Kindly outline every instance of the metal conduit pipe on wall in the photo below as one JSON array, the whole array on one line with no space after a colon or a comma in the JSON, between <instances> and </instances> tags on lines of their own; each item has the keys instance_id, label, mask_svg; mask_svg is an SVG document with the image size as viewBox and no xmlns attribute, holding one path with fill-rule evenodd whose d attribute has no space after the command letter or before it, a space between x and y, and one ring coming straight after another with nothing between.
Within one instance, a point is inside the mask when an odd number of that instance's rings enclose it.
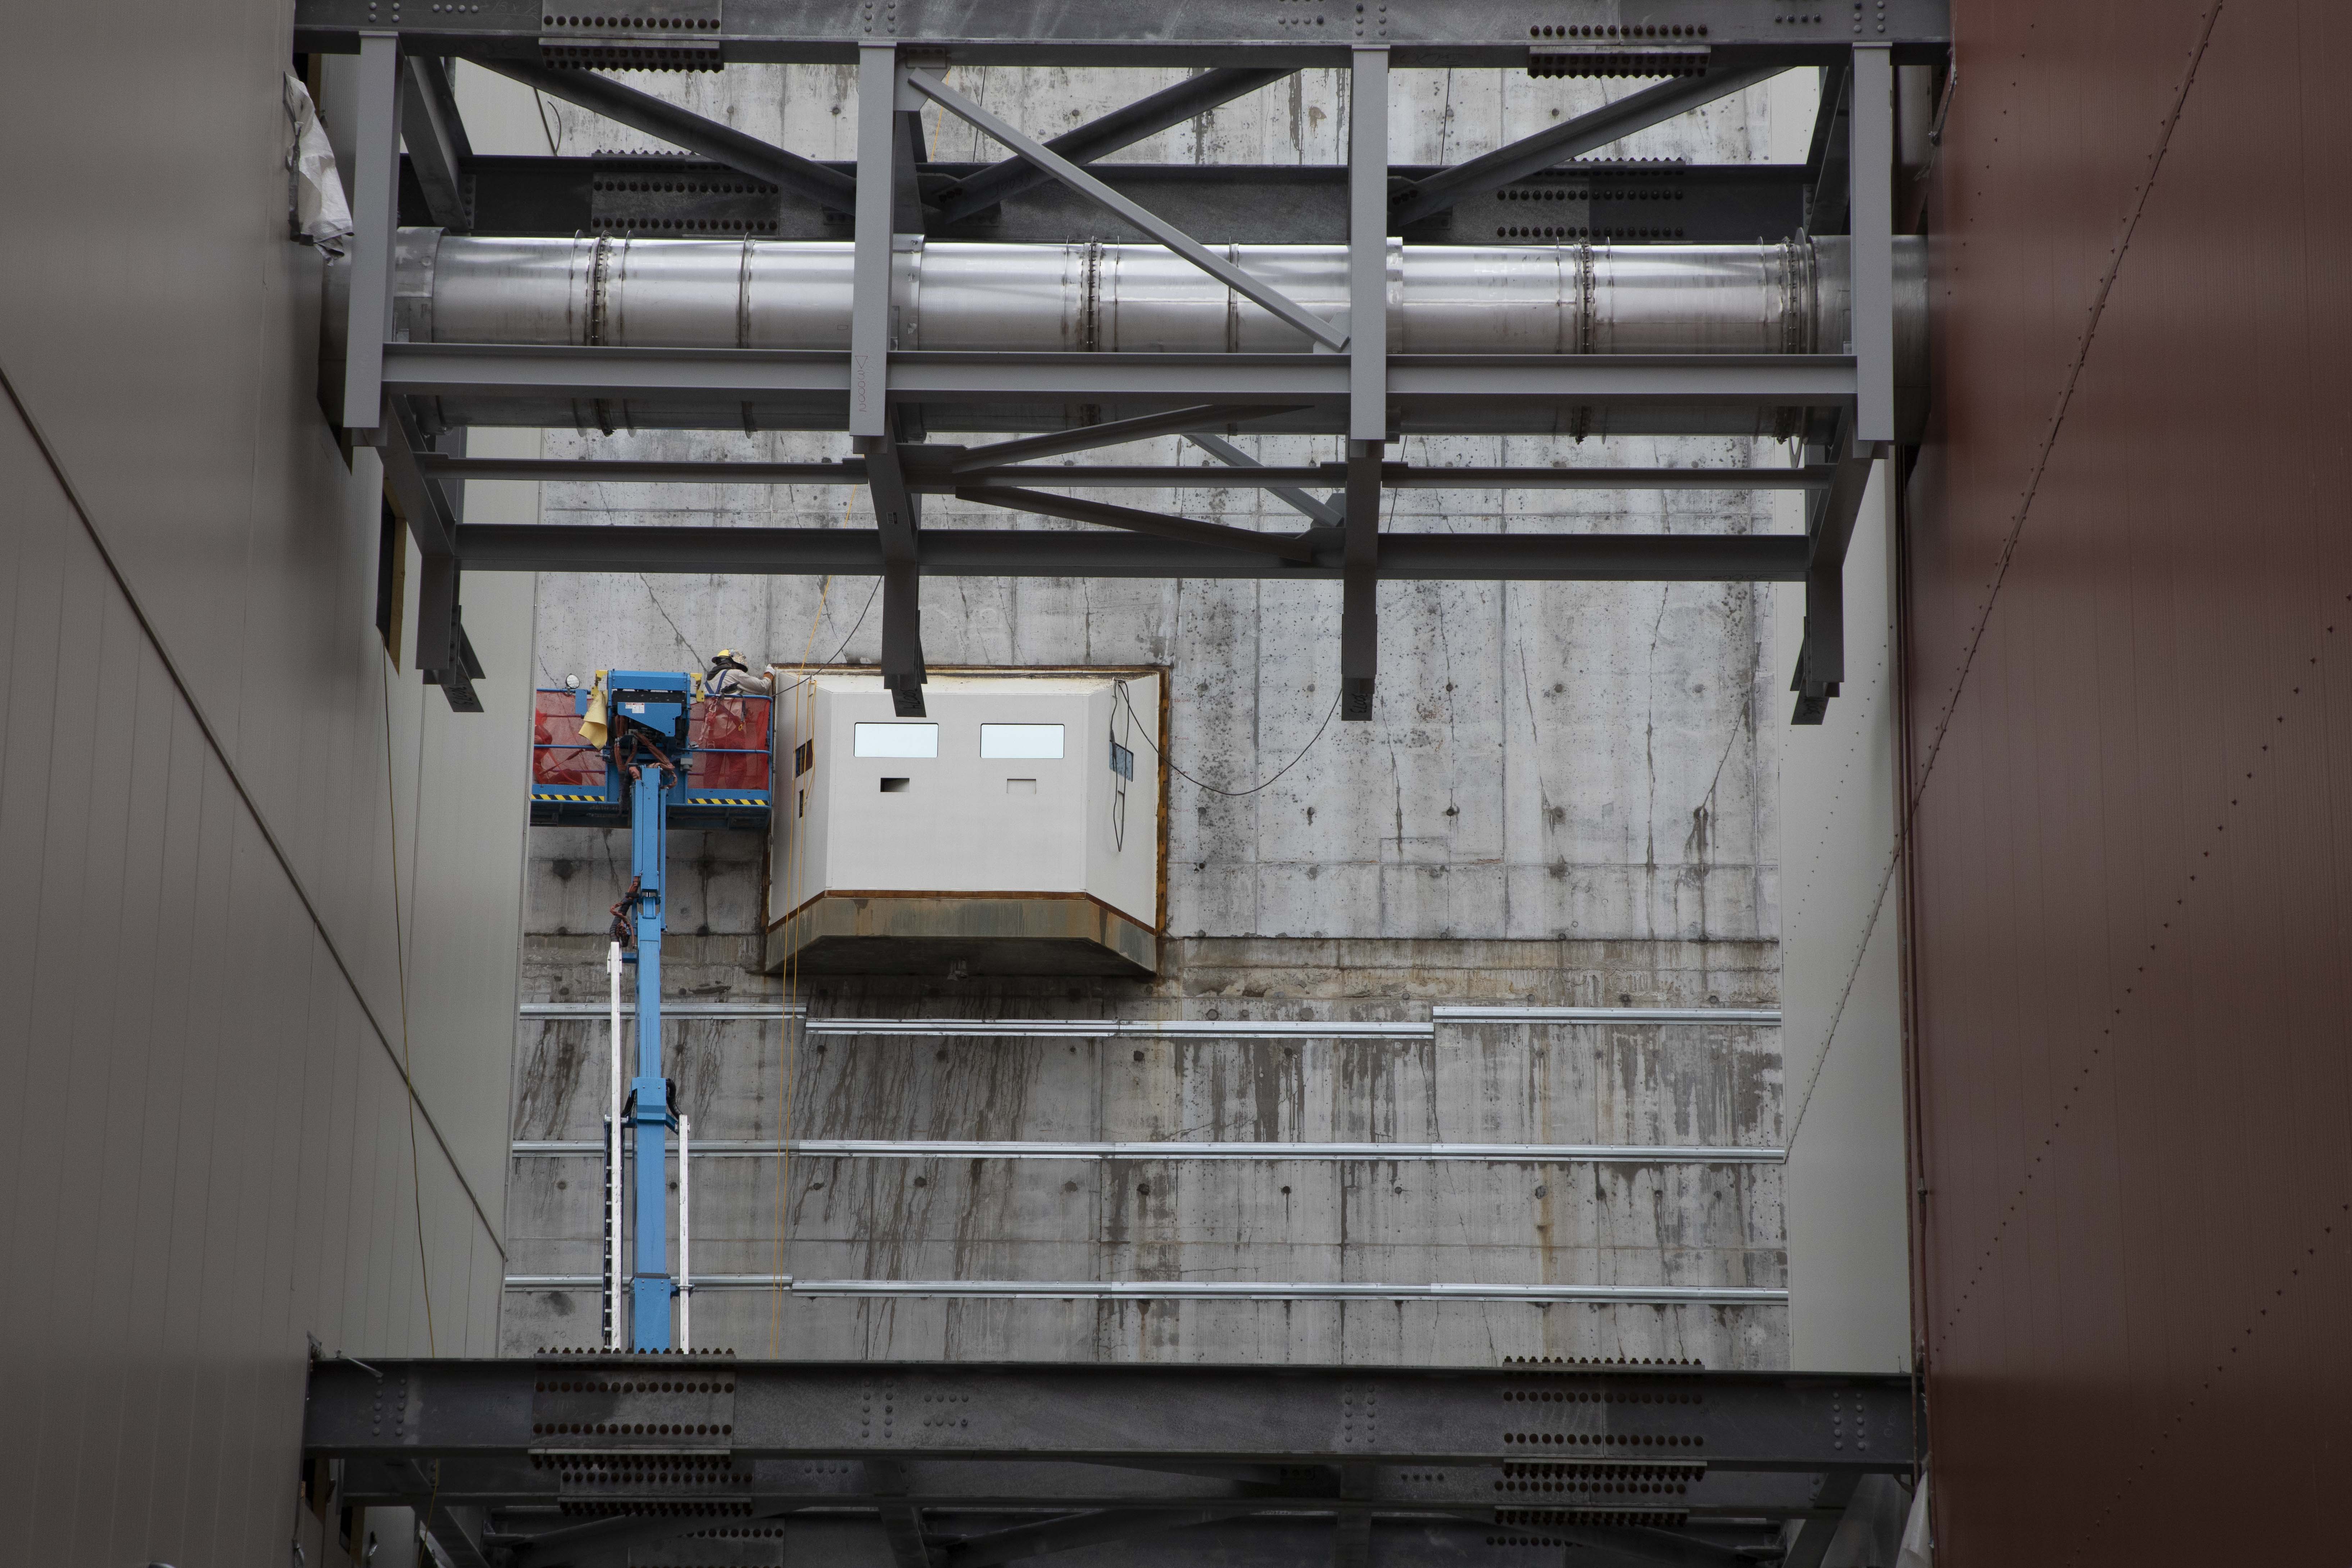
<instances>
[{"instance_id":1,"label":"metal conduit pipe on wall","mask_svg":"<svg viewBox=\"0 0 2352 1568\"><path fill-rule=\"evenodd\" d=\"M1828 237L1756 246L1414 246L1388 241L1385 333L1397 354L1802 354L1848 350L1848 241ZM846 352L849 348L854 247L850 243L457 237L432 228L404 228L395 245L394 337L422 342ZM915 243L894 255L891 340L898 350L1034 353L1305 353L1316 346L1300 331L1158 245ZM1604 419L1534 409L1528 428L1568 434L1794 434L1791 411L1728 406L1603 410ZM1350 324L1345 246L1222 246L1231 260L1345 331ZM629 427L838 428L839 399L782 393L752 401L624 410ZM602 427L615 410L549 396L470 395L435 398L442 423ZM929 406L933 428L978 431L1052 428L1118 416L1123 409ZM1898 239L1898 345L1906 385L1924 380L1925 296L1921 243ZM331 269L327 355L340 360L342 267ZM1449 424L1443 409L1404 410L1402 429L1493 428ZM1261 427L1319 428L1312 416Z\"/></svg>"}]
</instances>

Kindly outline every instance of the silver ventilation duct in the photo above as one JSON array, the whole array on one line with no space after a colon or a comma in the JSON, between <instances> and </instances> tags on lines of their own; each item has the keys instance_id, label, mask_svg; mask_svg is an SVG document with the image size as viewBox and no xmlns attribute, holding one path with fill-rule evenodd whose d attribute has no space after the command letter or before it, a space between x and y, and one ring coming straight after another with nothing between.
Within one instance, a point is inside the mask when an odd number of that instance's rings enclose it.
<instances>
[{"instance_id":1,"label":"silver ventilation duct","mask_svg":"<svg viewBox=\"0 0 2352 1568\"><path fill-rule=\"evenodd\" d=\"M1386 336L1397 354L1780 354L1846 352L1849 322L1847 240L1824 237L1753 246L1388 246ZM850 338L853 246L845 242L471 237L406 227L395 248L395 339L438 342L846 351ZM893 345L905 350L1216 353L1312 352L1306 336L1159 245L915 243L894 257ZM478 396L436 398L439 423L613 428L839 428L839 400L784 393L755 400L644 408L586 398ZM1510 427L1533 433L1795 435L1804 411L1696 405L1672 408L1519 408ZM1337 246L1227 246L1225 256L1308 309L1348 328L1347 248ZM932 430L1046 430L1149 411L1109 406L930 405L924 412ZM1919 241L1897 240L1898 383L1914 388L1923 382L1925 298ZM1495 416L1432 406L1398 411L1404 430L1495 430ZM331 277L327 355L339 360L343 269ZM1255 427L1322 429L1328 416L1304 411Z\"/></svg>"}]
</instances>

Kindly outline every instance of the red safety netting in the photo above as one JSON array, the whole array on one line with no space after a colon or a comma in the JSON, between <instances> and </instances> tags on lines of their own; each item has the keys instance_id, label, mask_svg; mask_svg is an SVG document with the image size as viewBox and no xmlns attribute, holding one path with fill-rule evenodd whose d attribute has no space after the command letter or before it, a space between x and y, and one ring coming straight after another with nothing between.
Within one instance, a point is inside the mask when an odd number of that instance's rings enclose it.
<instances>
[{"instance_id":1,"label":"red safety netting","mask_svg":"<svg viewBox=\"0 0 2352 1568\"><path fill-rule=\"evenodd\" d=\"M770 786L770 732L772 699L762 697L714 698L693 705L688 717L688 738L693 752L689 764L689 787L695 791L767 790Z\"/></svg>"},{"instance_id":2,"label":"red safety netting","mask_svg":"<svg viewBox=\"0 0 2352 1568\"><path fill-rule=\"evenodd\" d=\"M606 782L606 766L602 753L581 741L575 693L568 689L536 691L534 716L533 781L537 784L604 789Z\"/></svg>"}]
</instances>

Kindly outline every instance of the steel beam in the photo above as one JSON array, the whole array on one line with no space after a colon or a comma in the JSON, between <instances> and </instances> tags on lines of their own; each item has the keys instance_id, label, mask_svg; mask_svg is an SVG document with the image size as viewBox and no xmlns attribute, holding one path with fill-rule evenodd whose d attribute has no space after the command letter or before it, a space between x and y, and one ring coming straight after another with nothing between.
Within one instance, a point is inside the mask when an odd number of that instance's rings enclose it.
<instances>
[{"instance_id":1,"label":"steel beam","mask_svg":"<svg viewBox=\"0 0 2352 1568\"><path fill-rule=\"evenodd\" d=\"M1071 1514L960 1539L944 1547L944 1568L987 1568L1074 1549L1186 1529L1191 1526L1248 1515L1257 1510L1247 1506L1209 1506L1191 1509L1100 1510Z\"/></svg>"},{"instance_id":2,"label":"steel beam","mask_svg":"<svg viewBox=\"0 0 2352 1568\"><path fill-rule=\"evenodd\" d=\"M887 435L869 439L866 463L877 524L875 539L880 559L883 602L881 670L899 717L923 717L926 710L921 689L927 679L920 634L919 591L921 555L919 497L907 487L894 440Z\"/></svg>"},{"instance_id":3,"label":"steel beam","mask_svg":"<svg viewBox=\"0 0 2352 1568\"><path fill-rule=\"evenodd\" d=\"M1377 668L1377 584L1381 573L1383 542L1381 528L1381 443L1350 439L1347 444L1349 453L1344 493L1343 523L1339 713L1344 721L1368 721L1372 718Z\"/></svg>"},{"instance_id":4,"label":"steel beam","mask_svg":"<svg viewBox=\"0 0 2352 1568\"><path fill-rule=\"evenodd\" d=\"M950 460L950 471L958 475L1049 456L1122 444L1129 441L1234 424L1253 417L1295 411L1297 405L1202 405L1161 414L1075 427L1067 431L1011 440L967 449Z\"/></svg>"},{"instance_id":5,"label":"steel beam","mask_svg":"<svg viewBox=\"0 0 2352 1568\"><path fill-rule=\"evenodd\" d=\"M928 0L903 7L894 25L901 42L961 65L1328 66L1343 64L1354 35L1349 16L1333 11L1328 26L1301 26L1299 16L1261 0L1190 0L1155 6L1036 5L996 0ZM1796 66L1832 59L1853 42L1852 15L1830 8L1794 16L1785 0L1648 0L1636 10L1617 0L1551 0L1540 13L1550 37L1532 39L1526 12L1446 0L1386 0L1389 10L1375 20L1401 67L1525 68L1533 47L1707 47L1717 56L1763 54ZM846 64L875 23L860 0L729 0L715 37L727 61ZM425 53L483 53L538 58L542 17L532 6L485 5L480 12L420 12L402 24ZM1863 24L1865 37L1885 37L1907 53L1941 49L1952 37L1947 0L1887 0L1882 17L1874 7ZM295 49L348 51L369 17L365 0L297 0Z\"/></svg>"},{"instance_id":6,"label":"steel beam","mask_svg":"<svg viewBox=\"0 0 2352 1568\"><path fill-rule=\"evenodd\" d=\"M1380 542L1380 580L1586 581L1802 581L1806 572L1808 541L1797 536L1389 533ZM877 536L866 530L560 524L468 525L458 530L457 555L467 571L593 571L803 575L881 575L885 565ZM1339 579L1342 568L1337 551L1319 550L1311 563L1293 564L1247 552L1131 534L1029 530L929 528L920 531L916 547L923 574L954 576L1149 578L1152 577Z\"/></svg>"},{"instance_id":7,"label":"steel beam","mask_svg":"<svg viewBox=\"0 0 2352 1568\"><path fill-rule=\"evenodd\" d=\"M589 70L562 69L495 55L475 56L478 64L541 91L572 103L835 210L849 211L855 201L856 181L833 169Z\"/></svg>"},{"instance_id":8,"label":"steel beam","mask_svg":"<svg viewBox=\"0 0 2352 1568\"><path fill-rule=\"evenodd\" d=\"M1164 539L1271 556L1281 561L1304 563L1312 560L1315 542L1304 535L1279 535L1023 489L992 487L959 489L958 498L1041 515L1106 526Z\"/></svg>"},{"instance_id":9,"label":"steel beam","mask_svg":"<svg viewBox=\"0 0 2352 1568\"><path fill-rule=\"evenodd\" d=\"M903 75L895 47L886 42L867 42L858 54L857 150L858 153L847 427L864 460L877 521L876 542L883 580L882 674L899 717L921 717L926 711L922 690L926 678L919 624L919 497L908 487L889 403L890 361L895 336L892 267L902 223L909 220L899 199L900 166L908 154L898 101Z\"/></svg>"},{"instance_id":10,"label":"steel beam","mask_svg":"<svg viewBox=\"0 0 2352 1568\"><path fill-rule=\"evenodd\" d=\"M1752 1554L1651 1526L1610 1530L1565 1523L1538 1527L1544 1534L1556 1537L1577 1549L1611 1552L1645 1563L1664 1565L1668 1568L1754 1568L1758 1559Z\"/></svg>"},{"instance_id":11,"label":"steel beam","mask_svg":"<svg viewBox=\"0 0 2352 1568\"><path fill-rule=\"evenodd\" d=\"M870 1489L882 1500L876 1512L895 1568L941 1568L926 1542L922 1510L903 1500L908 1488L904 1468L898 1460L869 1459L863 1465Z\"/></svg>"},{"instance_id":12,"label":"steel beam","mask_svg":"<svg viewBox=\"0 0 2352 1568\"><path fill-rule=\"evenodd\" d=\"M1808 174L1803 164L1703 164L1585 159L1459 201L1446 224L1423 226L1415 245L1487 244L1506 240L1737 244L1785 242L1806 231ZM488 236L631 235L646 237L742 235L768 240L839 240L847 237L845 209L740 178L726 164L669 153L606 153L582 156L477 156L471 161L474 233ZM1346 164L1163 164L1118 162L1087 164L1095 177L1187 233L1266 244L1345 244L1349 231ZM936 207L924 226L931 240L1144 243L1150 236L1049 179L983 211L948 218ZM935 195L990 166L942 160L918 166L919 185ZM1444 172L1440 166L1391 164L1391 180L1412 183ZM434 215L413 199L403 207L404 224L431 224ZM854 179L855 163L830 160L823 166Z\"/></svg>"},{"instance_id":13,"label":"steel beam","mask_svg":"<svg viewBox=\"0 0 2352 1568\"><path fill-rule=\"evenodd\" d=\"M1345 485L1345 464L1266 466L1220 437L1189 431L1186 439L1228 466L1219 468L1171 465L1010 465L956 469L940 479L919 469L909 477L910 489L940 492L982 484L1055 484L1073 488L1265 489L1315 521L1337 527L1342 515L1337 506L1296 487ZM1768 491L1826 489L1837 470L1827 463L1791 468L1729 468L1466 467L1427 468L1391 462L1382 464L1381 483L1391 489L1556 489ZM782 463L615 459L449 458L427 453L417 458L419 471L437 479L584 482L688 482L720 485L865 485L865 461ZM928 452L982 450L933 447Z\"/></svg>"},{"instance_id":14,"label":"steel beam","mask_svg":"<svg viewBox=\"0 0 2352 1568\"><path fill-rule=\"evenodd\" d=\"M979 104L922 71L908 70L906 80L914 89L1033 163L1057 181L1084 195L1144 231L1181 257L1316 341L1336 350L1345 349L1348 340L1327 321L1235 264L1213 252Z\"/></svg>"},{"instance_id":15,"label":"steel beam","mask_svg":"<svg viewBox=\"0 0 2352 1568\"><path fill-rule=\"evenodd\" d=\"M820 1458L1156 1466L1165 1463L1368 1465L1384 1496L1404 1480L1389 1469L1442 1458L1476 1467L1612 1462L1684 1470L1908 1473L1913 1460L1913 1390L1905 1375L1752 1373L1559 1364L1444 1369L1284 1365L748 1362L720 1355L574 1356L313 1363L305 1447L320 1456L520 1459L532 1449L596 1447L645 1454L716 1446L745 1459ZM677 1423L722 1407L730 1431L715 1446L646 1434L590 1443L565 1439L561 1424ZM1549 1495L1573 1488L1492 1489L1485 1476L1467 1476L1428 1493L1456 1507ZM887 1386L898 1409L953 1408L955 1421L879 1420L866 1391ZM708 1392L636 1387L641 1376L709 1383ZM1352 1415L1369 1395L1380 1415L1369 1431ZM530 1489L552 1491L559 1479L542 1470Z\"/></svg>"},{"instance_id":16,"label":"steel beam","mask_svg":"<svg viewBox=\"0 0 2352 1568\"><path fill-rule=\"evenodd\" d=\"M446 61L429 57L412 57L402 62L403 141L434 225L455 233L467 233L472 227L468 167L472 155Z\"/></svg>"},{"instance_id":17,"label":"steel beam","mask_svg":"<svg viewBox=\"0 0 2352 1568\"><path fill-rule=\"evenodd\" d=\"M1186 436L1192 444L1227 465L1226 471L1205 470L1211 477L1204 479L1189 477L1205 471L1181 468L1168 471L1179 476L1164 481L1174 488L1189 485L1261 487L1316 523L1335 527L1341 525L1345 513L1329 499L1316 497L1297 487L1298 482L1324 482L1319 469L1270 468L1225 439L1202 431ZM1085 484L1086 480L1068 480L1073 484Z\"/></svg>"},{"instance_id":18,"label":"steel beam","mask_svg":"<svg viewBox=\"0 0 2352 1568\"><path fill-rule=\"evenodd\" d=\"M454 555L459 516L454 497L443 488L443 474L427 472L425 464L432 459L413 411L404 399L385 398L380 420L385 435L380 445L384 485L420 552L425 557ZM429 668L438 661L420 658L419 662ZM420 642L420 654L435 644Z\"/></svg>"},{"instance_id":19,"label":"steel beam","mask_svg":"<svg viewBox=\"0 0 2352 1568\"><path fill-rule=\"evenodd\" d=\"M1800 1522L1797 1533L1780 1568L1822 1568L1830 1545L1853 1500L1862 1477L1849 1472L1833 1472L1824 1477L1813 1500L1813 1510Z\"/></svg>"},{"instance_id":20,"label":"steel beam","mask_svg":"<svg viewBox=\"0 0 2352 1568\"><path fill-rule=\"evenodd\" d=\"M1198 116L1295 73L1288 68L1242 68L1210 69L1117 110L1043 143L1048 150L1075 163L1085 163ZM941 195L936 212L939 226L948 226L1000 205L1004 200L1051 182L1053 176L1028 161L1015 155L967 176Z\"/></svg>"},{"instance_id":21,"label":"steel beam","mask_svg":"<svg viewBox=\"0 0 2352 1568\"><path fill-rule=\"evenodd\" d=\"M648 405L712 397L736 403L766 395L847 395L852 385L851 354L824 351L401 343L384 345L382 371L387 388L411 395L625 399ZM1835 407L1852 404L1855 364L1849 355L1391 355L1388 358L1391 399L1477 404L1541 403ZM1180 402L1345 404L1349 367L1341 356L1297 353L1010 353L901 350L890 357L888 394L919 401L1088 403L1121 399ZM864 395L877 391L878 374L869 365ZM1343 416L1328 422L1334 434L1345 429Z\"/></svg>"},{"instance_id":22,"label":"steel beam","mask_svg":"<svg viewBox=\"0 0 2352 1568\"><path fill-rule=\"evenodd\" d=\"M1389 223L1398 229L1437 216L1463 200L1533 174L1779 74L1775 64L1709 71L1706 76L1672 80L1636 92L1423 180L1399 194L1391 207Z\"/></svg>"},{"instance_id":23,"label":"steel beam","mask_svg":"<svg viewBox=\"0 0 2352 1568\"><path fill-rule=\"evenodd\" d=\"M393 320L392 248L397 212L397 165L401 139L401 102L398 36L394 32L371 30L361 40L356 75L350 282L342 400L343 426L369 443L381 426L383 347L391 335Z\"/></svg>"}]
</instances>

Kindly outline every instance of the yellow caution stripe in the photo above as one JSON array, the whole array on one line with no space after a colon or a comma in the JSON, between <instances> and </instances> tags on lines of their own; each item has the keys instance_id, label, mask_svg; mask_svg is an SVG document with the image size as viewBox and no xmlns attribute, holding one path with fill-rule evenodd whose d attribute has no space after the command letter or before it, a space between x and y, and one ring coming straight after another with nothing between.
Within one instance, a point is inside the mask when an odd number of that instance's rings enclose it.
<instances>
[{"instance_id":1,"label":"yellow caution stripe","mask_svg":"<svg viewBox=\"0 0 2352 1568\"><path fill-rule=\"evenodd\" d=\"M534 790L530 798L539 801L604 803L607 798L603 793L577 793L540 791Z\"/></svg>"},{"instance_id":2,"label":"yellow caution stripe","mask_svg":"<svg viewBox=\"0 0 2352 1568\"><path fill-rule=\"evenodd\" d=\"M768 806L771 803L766 796L740 797L708 795L689 794L684 804L688 805L750 806Z\"/></svg>"}]
</instances>

